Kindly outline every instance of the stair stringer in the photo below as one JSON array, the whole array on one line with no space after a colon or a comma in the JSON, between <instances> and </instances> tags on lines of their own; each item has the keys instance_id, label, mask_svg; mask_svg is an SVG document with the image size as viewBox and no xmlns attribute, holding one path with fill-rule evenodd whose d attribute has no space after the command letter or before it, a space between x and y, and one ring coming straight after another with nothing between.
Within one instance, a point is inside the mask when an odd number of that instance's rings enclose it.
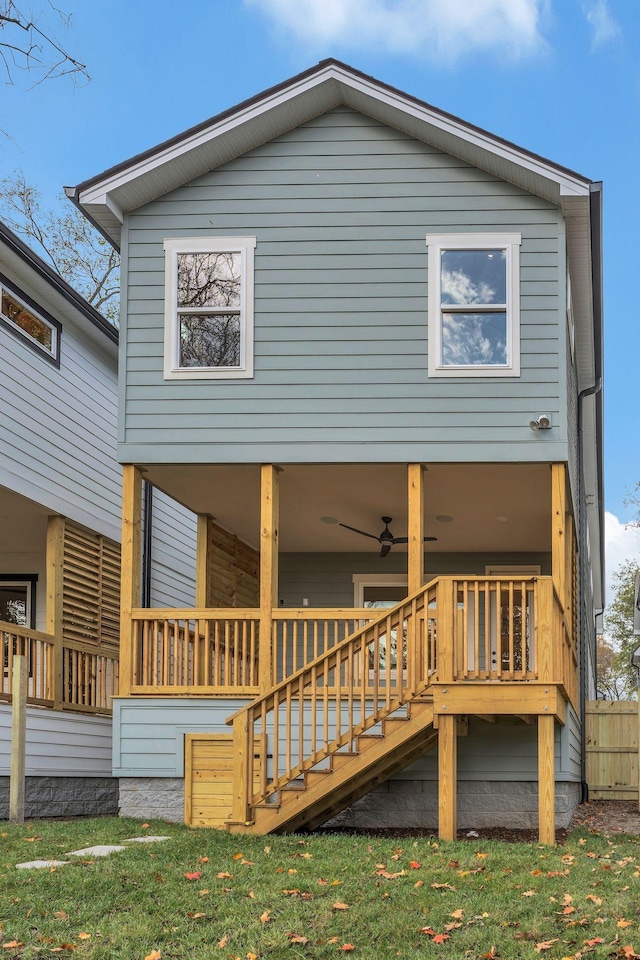
<instances>
[{"instance_id":1,"label":"stair stringer","mask_svg":"<svg viewBox=\"0 0 640 960\"><path fill-rule=\"evenodd\" d=\"M253 821L246 823L231 823L227 825L230 832L259 834L292 832L303 828L312 829L320 825L405 768L434 746L437 741L437 732L434 727L433 703L423 697L405 702L381 722L384 731L385 720L403 720L393 725L393 731L380 735L380 744L369 744L366 749L357 750L360 737L356 737L356 752L352 754L337 752L330 755L330 770L319 777L313 769L305 774L304 786L300 789L280 791L277 802L258 803L253 809ZM397 716L407 710L408 716Z\"/></svg>"}]
</instances>

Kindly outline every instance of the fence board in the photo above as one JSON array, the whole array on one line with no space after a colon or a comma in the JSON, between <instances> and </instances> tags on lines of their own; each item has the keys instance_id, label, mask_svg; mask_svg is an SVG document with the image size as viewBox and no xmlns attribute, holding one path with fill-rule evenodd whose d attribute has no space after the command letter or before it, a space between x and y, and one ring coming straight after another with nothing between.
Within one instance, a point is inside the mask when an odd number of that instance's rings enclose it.
<instances>
[{"instance_id":1,"label":"fence board","mask_svg":"<svg viewBox=\"0 0 640 960\"><path fill-rule=\"evenodd\" d=\"M639 800L638 754L638 736L639 722L637 701L588 701L586 708L586 732L587 776L590 798L596 800Z\"/></svg>"}]
</instances>

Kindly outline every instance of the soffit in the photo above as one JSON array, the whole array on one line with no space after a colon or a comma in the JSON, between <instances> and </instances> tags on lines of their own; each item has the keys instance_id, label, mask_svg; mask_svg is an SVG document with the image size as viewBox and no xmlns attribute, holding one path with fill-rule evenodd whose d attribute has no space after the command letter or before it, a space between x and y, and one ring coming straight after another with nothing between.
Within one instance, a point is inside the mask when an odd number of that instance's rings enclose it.
<instances>
[{"instance_id":1,"label":"soffit","mask_svg":"<svg viewBox=\"0 0 640 960\"><path fill-rule=\"evenodd\" d=\"M331 61L208 121L69 190L69 194L114 243L118 243L123 213L137 208L224 163L339 105L344 104L550 201L558 202L561 196L582 196L588 193L588 180L442 111L374 80L342 64Z\"/></svg>"},{"instance_id":2,"label":"soffit","mask_svg":"<svg viewBox=\"0 0 640 960\"><path fill-rule=\"evenodd\" d=\"M479 464L471 465L430 465L425 475L425 534L438 536L438 542L425 545L428 552L488 552L515 551L546 552L550 549L550 472L547 464ZM405 465L348 465L286 465L280 474L280 551L285 552L379 552L379 543L333 524L322 523L321 517L333 517L349 525L377 535L383 529L382 514L394 518L390 528L396 537L407 535L407 477ZM149 465L145 477L197 513L210 513L217 522L256 548L259 542L260 467L247 465L197 465L183 466ZM436 516L453 516L451 523L437 522ZM397 545L393 550L406 552L406 545Z\"/></svg>"}]
</instances>

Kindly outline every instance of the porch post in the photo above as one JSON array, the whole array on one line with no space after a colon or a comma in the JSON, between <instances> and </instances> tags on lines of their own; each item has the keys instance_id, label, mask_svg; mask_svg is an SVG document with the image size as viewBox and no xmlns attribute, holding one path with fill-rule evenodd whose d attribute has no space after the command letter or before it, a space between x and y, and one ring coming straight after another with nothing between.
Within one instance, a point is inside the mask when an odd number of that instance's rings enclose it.
<instances>
[{"instance_id":1,"label":"porch post","mask_svg":"<svg viewBox=\"0 0 640 960\"><path fill-rule=\"evenodd\" d=\"M61 516L50 516L48 520L46 550L46 632L54 638L53 654L51 660L48 695L54 702L54 708L60 710L63 706L63 578L65 517Z\"/></svg>"},{"instance_id":2,"label":"porch post","mask_svg":"<svg viewBox=\"0 0 640 960\"><path fill-rule=\"evenodd\" d=\"M419 463L408 464L408 594L411 595L423 585L424 581L424 482L423 465Z\"/></svg>"},{"instance_id":3,"label":"porch post","mask_svg":"<svg viewBox=\"0 0 640 960\"><path fill-rule=\"evenodd\" d=\"M552 576L554 585L559 597L561 606L566 615L567 598L566 593L566 513L567 506L566 487L566 469L564 463L553 463L551 467L552 484L551 495L552 521Z\"/></svg>"},{"instance_id":4,"label":"porch post","mask_svg":"<svg viewBox=\"0 0 640 960\"><path fill-rule=\"evenodd\" d=\"M540 844L555 845L555 783L554 716L540 715L538 719L538 786L539 796L538 805L539 827L539 840Z\"/></svg>"},{"instance_id":5,"label":"porch post","mask_svg":"<svg viewBox=\"0 0 640 960\"><path fill-rule=\"evenodd\" d=\"M196 581L195 602L196 608L206 608L210 603L209 573L210 517L205 514L198 514L197 521L196 564Z\"/></svg>"},{"instance_id":6,"label":"porch post","mask_svg":"<svg viewBox=\"0 0 640 960\"><path fill-rule=\"evenodd\" d=\"M439 837L445 840L455 840L457 835L457 719L455 715L444 715L440 714L438 718L438 815Z\"/></svg>"},{"instance_id":7,"label":"porch post","mask_svg":"<svg viewBox=\"0 0 640 960\"><path fill-rule=\"evenodd\" d=\"M261 468L261 519L260 542L260 614L258 671L260 692L266 694L273 684L272 614L278 603L278 540L279 518L279 487L278 468L271 464L263 464Z\"/></svg>"},{"instance_id":8,"label":"porch post","mask_svg":"<svg viewBox=\"0 0 640 960\"><path fill-rule=\"evenodd\" d=\"M140 606L141 592L141 521L142 473L139 467L126 463L123 468L122 527L121 582L121 609L118 696L128 696L131 690L133 665L134 627L131 617L132 609Z\"/></svg>"}]
</instances>

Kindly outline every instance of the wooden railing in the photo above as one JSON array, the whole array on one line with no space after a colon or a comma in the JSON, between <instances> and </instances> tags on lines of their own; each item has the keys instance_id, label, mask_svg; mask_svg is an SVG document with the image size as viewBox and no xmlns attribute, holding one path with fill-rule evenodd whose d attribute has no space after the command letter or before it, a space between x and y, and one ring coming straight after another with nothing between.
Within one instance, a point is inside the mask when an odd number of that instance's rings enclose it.
<instances>
[{"instance_id":1,"label":"wooden railing","mask_svg":"<svg viewBox=\"0 0 640 960\"><path fill-rule=\"evenodd\" d=\"M111 713L112 701L118 690L118 652L84 643L64 640L60 642L52 635L5 622L0 622L0 701L10 701L12 696L13 656L22 655L27 657L28 680L27 699L30 704L78 711L85 713Z\"/></svg>"},{"instance_id":2,"label":"wooden railing","mask_svg":"<svg viewBox=\"0 0 640 960\"><path fill-rule=\"evenodd\" d=\"M27 696L30 703L53 706L54 696L52 686L54 640L53 636L0 620L0 700L11 700L12 694L13 657L19 655L26 656L28 673Z\"/></svg>"},{"instance_id":3,"label":"wooden railing","mask_svg":"<svg viewBox=\"0 0 640 960\"><path fill-rule=\"evenodd\" d=\"M370 608L342 610L336 609L311 608L287 609L279 608L273 617L272 626L273 660L272 683L274 685L290 676L379 616L381 612Z\"/></svg>"},{"instance_id":4,"label":"wooden railing","mask_svg":"<svg viewBox=\"0 0 640 960\"><path fill-rule=\"evenodd\" d=\"M236 769L233 819L241 822L251 818L251 807L264 802L293 780L341 749L352 749L355 739L414 697L425 692L431 682L494 681L523 683L541 681L562 685L572 701L577 692L577 664L575 647L551 577L440 577L375 620L364 625L279 682L268 692L233 716ZM271 761L261 766L259 787L255 788L247 763L265 737ZM289 624L299 611L281 611L283 621ZM309 636L302 616L302 640ZM523 712L526 712L526 695L523 689ZM311 621L319 611L308 611Z\"/></svg>"},{"instance_id":5,"label":"wooden railing","mask_svg":"<svg viewBox=\"0 0 640 960\"><path fill-rule=\"evenodd\" d=\"M258 694L258 648L260 611L256 609L135 609L132 613L133 627L132 694L195 694L208 695L236 693L254 695Z\"/></svg>"},{"instance_id":6,"label":"wooden railing","mask_svg":"<svg viewBox=\"0 0 640 960\"><path fill-rule=\"evenodd\" d=\"M418 661L415 650L426 651L429 641L425 628L425 613L431 587L424 588L371 623L360 627L357 632L338 643L238 713L233 719L235 756L237 771L233 818L239 821L248 819L251 806L264 801L294 779L340 749L352 747L356 737L379 722L426 687L429 681L426 663L434 661L433 653ZM270 765L262 764L257 790L249 774L249 758L254 756L255 746L265 734L272 747Z\"/></svg>"}]
</instances>

